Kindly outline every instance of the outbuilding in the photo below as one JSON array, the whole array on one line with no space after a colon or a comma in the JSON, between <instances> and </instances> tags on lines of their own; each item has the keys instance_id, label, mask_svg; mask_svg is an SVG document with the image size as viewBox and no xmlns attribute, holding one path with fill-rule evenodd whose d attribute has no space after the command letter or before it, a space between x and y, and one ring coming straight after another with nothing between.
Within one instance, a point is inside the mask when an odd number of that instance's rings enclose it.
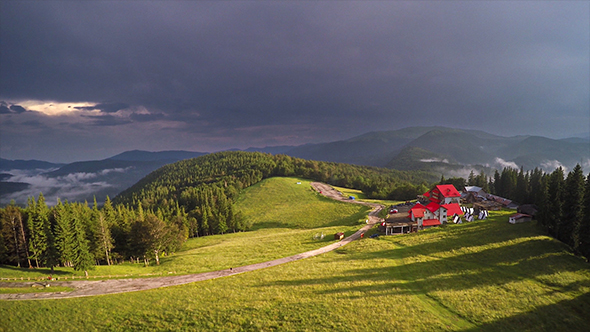
<instances>
[{"instance_id":1,"label":"outbuilding","mask_svg":"<svg viewBox=\"0 0 590 332\"><path fill-rule=\"evenodd\" d=\"M513 224L526 222L532 220L532 216L527 214L519 213L518 213L509 217L509 223Z\"/></svg>"}]
</instances>

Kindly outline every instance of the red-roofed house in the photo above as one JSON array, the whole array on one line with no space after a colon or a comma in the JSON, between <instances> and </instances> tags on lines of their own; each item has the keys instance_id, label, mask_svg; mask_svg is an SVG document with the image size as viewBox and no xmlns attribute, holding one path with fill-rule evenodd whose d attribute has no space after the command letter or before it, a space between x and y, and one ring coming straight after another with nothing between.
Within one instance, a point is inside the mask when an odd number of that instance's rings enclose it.
<instances>
[{"instance_id":1,"label":"red-roofed house","mask_svg":"<svg viewBox=\"0 0 590 332\"><path fill-rule=\"evenodd\" d=\"M438 185L430 191L430 200L437 203L441 204L460 203L460 194L452 184L446 185Z\"/></svg>"},{"instance_id":2,"label":"red-roofed house","mask_svg":"<svg viewBox=\"0 0 590 332\"><path fill-rule=\"evenodd\" d=\"M438 185L428 192L424 193L421 197L426 197L431 201L427 205L417 204L410 211L410 218L418 223L419 228L435 226L447 223L450 217L451 219L456 215L464 215L459 204L460 198L460 194L453 185ZM416 211L412 212L414 208Z\"/></svg>"},{"instance_id":3,"label":"red-roofed house","mask_svg":"<svg viewBox=\"0 0 590 332\"><path fill-rule=\"evenodd\" d=\"M424 228L425 227L429 227L442 225L441 224L441 222L439 220L435 219L426 219L428 220L424 220L422 224Z\"/></svg>"}]
</instances>

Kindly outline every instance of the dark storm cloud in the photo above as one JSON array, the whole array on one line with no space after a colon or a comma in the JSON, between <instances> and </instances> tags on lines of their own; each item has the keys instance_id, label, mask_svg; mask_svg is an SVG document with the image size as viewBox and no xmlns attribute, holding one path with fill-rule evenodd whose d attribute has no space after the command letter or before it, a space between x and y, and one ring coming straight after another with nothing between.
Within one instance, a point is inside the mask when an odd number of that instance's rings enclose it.
<instances>
[{"instance_id":1,"label":"dark storm cloud","mask_svg":"<svg viewBox=\"0 0 590 332\"><path fill-rule=\"evenodd\" d=\"M102 104L97 104L93 106L79 107L74 107L75 109L80 110L89 111L98 110L105 113L115 113L123 109L129 108L129 105L124 103L100 103Z\"/></svg>"},{"instance_id":2,"label":"dark storm cloud","mask_svg":"<svg viewBox=\"0 0 590 332\"><path fill-rule=\"evenodd\" d=\"M22 113L27 111L24 107L17 105L11 105L9 110L15 113Z\"/></svg>"},{"instance_id":3,"label":"dark storm cloud","mask_svg":"<svg viewBox=\"0 0 590 332\"><path fill-rule=\"evenodd\" d=\"M150 126L159 122L168 135L178 131L184 141L193 139L198 150L235 147L250 140L261 143L292 144L340 139L370 131L421 125L442 125L478 129L506 135L527 133L559 136L564 132L584 132L589 130L589 98L590 27L588 2L455 2L449 1L335 2L2 2L1 18L0 97L6 100L50 100L60 102L89 102L97 105L77 107L82 111L100 110L105 115L91 119L94 126L127 128L111 134L123 142L129 141L127 124ZM107 115L129 108L128 118ZM149 127L142 142L152 144Z\"/></svg>"},{"instance_id":4,"label":"dark storm cloud","mask_svg":"<svg viewBox=\"0 0 590 332\"><path fill-rule=\"evenodd\" d=\"M19 105L13 105L15 104L9 105L8 103L1 101L0 104L0 114L9 114L18 113L16 114L22 113L27 111L25 108Z\"/></svg>"},{"instance_id":5,"label":"dark storm cloud","mask_svg":"<svg viewBox=\"0 0 590 332\"><path fill-rule=\"evenodd\" d=\"M128 124L131 122L130 120L125 118L113 116L111 115L104 115L100 116L83 116L92 120L90 124L93 126L118 126Z\"/></svg>"},{"instance_id":6,"label":"dark storm cloud","mask_svg":"<svg viewBox=\"0 0 590 332\"><path fill-rule=\"evenodd\" d=\"M130 119L134 121L141 122L145 122L161 120L165 118L165 115L161 113L151 114L147 114L133 113L130 115Z\"/></svg>"}]
</instances>

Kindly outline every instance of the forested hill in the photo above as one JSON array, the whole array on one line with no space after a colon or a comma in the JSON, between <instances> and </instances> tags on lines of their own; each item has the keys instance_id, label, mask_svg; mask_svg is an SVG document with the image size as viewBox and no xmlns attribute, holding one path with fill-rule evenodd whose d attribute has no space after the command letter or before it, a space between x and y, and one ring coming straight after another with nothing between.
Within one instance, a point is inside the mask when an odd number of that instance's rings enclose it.
<instances>
[{"instance_id":1,"label":"forested hill","mask_svg":"<svg viewBox=\"0 0 590 332\"><path fill-rule=\"evenodd\" d=\"M295 176L320 181L339 186L360 189L370 197L397 199L409 199L426 190L431 183L437 180L439 175L425 172L402 171L335 163L304 160L283 155L273 155L255 152L222 152L182 161L164 166L150 174L115 198L114 203L135 206L139 203L146 209L173 209L177 204L196 219L200 221L212 217L233 222L234 217L231 204L241 190L269 177L278 176Z\"/></svg>"}]
</instances>

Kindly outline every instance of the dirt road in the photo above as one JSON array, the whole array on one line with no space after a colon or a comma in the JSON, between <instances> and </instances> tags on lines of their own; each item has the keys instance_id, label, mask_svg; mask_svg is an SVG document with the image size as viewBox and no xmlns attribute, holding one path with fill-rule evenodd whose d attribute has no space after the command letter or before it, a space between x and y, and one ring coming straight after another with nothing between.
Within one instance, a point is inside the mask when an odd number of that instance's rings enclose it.
<instances>
[{"instance_id":1,"label":"dirt road","mask_svg":"<svg viewBox=\"0 0 590 332\"><path fill-rule=\"evenodd\" d=\"M339 248L359 238L361 234L367 231L380 221L378 213L384 207L378 204L355 201L347 199L326 184L314 182L312 186L327 197L351 203L366 205L373 208L368 217L369 222L358 231L340 241L321 248L288 257L260 263L238 267L232 269L178 276L132 279L114 279L95 281L61 281L51 282L51 286L63 286L75 289L69 292L18 293L0 294L0 299L9 300L54 299L81 297L111 294L147 290L156 288L180 285L200 281L229 276L274 266L322 254ZM21 286L31 286L40 282L28 282L24 283L0 283L0 287Z\"/></svg>"}]
</instances>

